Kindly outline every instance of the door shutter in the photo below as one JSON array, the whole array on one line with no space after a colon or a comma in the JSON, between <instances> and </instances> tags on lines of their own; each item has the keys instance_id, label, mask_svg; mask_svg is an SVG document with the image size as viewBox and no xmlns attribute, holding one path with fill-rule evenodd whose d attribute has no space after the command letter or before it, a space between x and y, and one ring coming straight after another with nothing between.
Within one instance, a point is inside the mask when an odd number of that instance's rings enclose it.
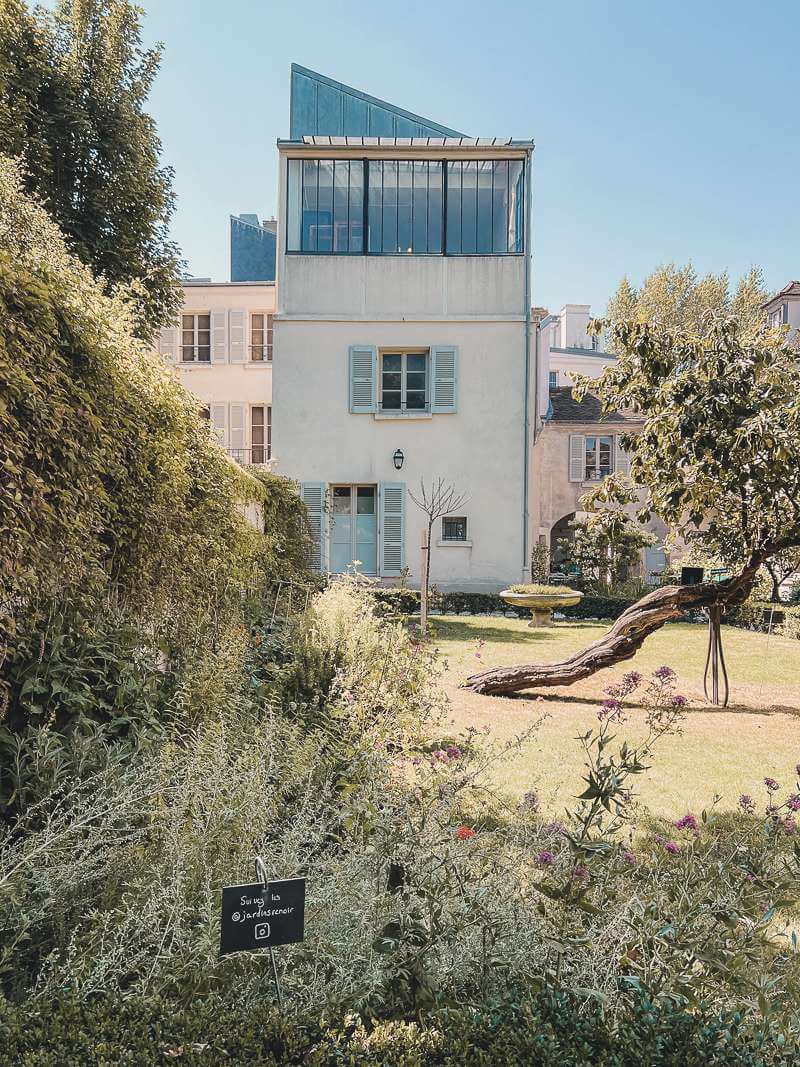
<instances>
[{"instance_id":1,"label":"door shutter","mask_svg":"<svg viewBox=\"0 0 800 1067\"><path fill-rule=\"evenodd\" d=\"M623 448L621 442L621 435L617 434L614 439L615 455L615 470L627 476L630 474L630 456Z\"/></svg>"},{"instance_id":2,"label":"door shutter","mask_svg":"<svg viewBox=\"0 0 800 1067\"><path fill-rule=\"evenodd\" d=\"M233 458L239 461L245 461L245 408L243 404L231 403L229 410L229 447L234 453Z\"/></svg>"},{"instance_id":3,"label":"door shutter","mask_svg":"<svg viewBox=\"0 0 800 1067\"><path fill-rule=\"evenodd\" d=\"M216 363L223 363L227 361L227 349L228 345L227 332L227 316L225 311L212 311L210 316L211 334L211 362Z\"/></svg>"},{"instance_id":4,"label":"door shutter","mask_svg":"<svg viewBox=\"0 0 800 1067\"><path fill-rule=\"evenodd\" d=\"M457 409L457 374L458 352L457 348L452 346L442 346L431 349L432 375L431 409L433 413L454 413Z\"/></svg>"},{"instance_id":5,"label":"door shutter","mask_svg":"<svg viewBox=\"0 0 800 1067\"><path fill-rule=\"evenodd\" d=\"M168 362L177 362L178 356L178 336L179 330L175 327L165 327L160 330L158 350L163 359Z\"/></svg>"},{"instance_id":6,"label":"door shutter","mask_svg":"<svg viewBox=\"0 0 800 1067\"><path fill-rule=\"evenodd\" d=\"M227 405L223 403L211 403L210 410L211 422L218 442L223 448L227 446Z\"/></svg>"},{"instance_id":7,"label":"door shutter","mask_svg":"<svg viewBox=\"0 0 800 1067\"><path fill-rule=\"evenodd\" d=\"M228 311L229 362L234 363L243 363L246 359L247 310L233 309Z\"/></svg>"},{"instance_id":8,"label":"door shutter","mask_svg":"<svg viewBox=\"0 0 800 1067\"><path fill-rule=\"evenodd\" d=\"M349 409L351 413L375 413L377 405L377 350L375 346L351 346L349 350Z\"/></svg>"},{"instance_id":9,"label":"door shutter","mask_svg":"<svg viewBox=\"0 0 800 1067\"><path fill-rule=\"evenodd\" d=\"M324 555L325 514L326 487L324 483L301 483L300 490L301 498L307 509L312 544L309 564L314 570L323 571Z\"/></svg>"},{"instance_id":10,"label":"door shutter","mask_svg":"<svg viewBox=\"0 0 800 1067\"><path fill-rule=\"evenodd\" d=\"M382 482L379 487L380 530L379 535L379 574L388 577L399 576L405 562L404 555L404 483L394 483Z\"/></svg>"},{"instance_id":11,"label":"door shutter","mask_svg":"<svg viewBox=\"0 0 800 1067\"><path fill-rule=\"evenodd\" d=\"M572 482L583 482L585 479L585 435L579 434L570 434L569 441L569 480Z\"/></svg>"}]
</instances>

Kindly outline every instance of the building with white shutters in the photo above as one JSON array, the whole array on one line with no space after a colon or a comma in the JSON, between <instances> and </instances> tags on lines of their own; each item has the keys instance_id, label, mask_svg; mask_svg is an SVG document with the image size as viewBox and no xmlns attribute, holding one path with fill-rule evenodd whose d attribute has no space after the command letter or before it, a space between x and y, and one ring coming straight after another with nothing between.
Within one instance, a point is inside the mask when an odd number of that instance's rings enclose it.
<instances>
[{"instance_id":1,"label":"building with white shutters","mask_svg":"<svg viewBox=\"0 0 800 1067\"><path fill-rule=\"evenodd\" d=\"M203 412L212 421L220 442L232 458L242 463L260 465L270 462L272 445L272 400L273 318L275 307L275 283L213 283L205 279L184 281L182 311L175 325L162 329L159 340L159 350L164 360L173 367L181 383L196 397Z\"/></svg>"},{"instance_id":2,"label":"building with white shutters","mask_svg":"<svg viewBox=\"0 0 800 1067\"><path fill-rule=\"evenodd\" d=\"M468 497L458 513L437 519L431 546L431 577L439 588L494 591L530 573L529 448L536 396L530 290L529 183L532 143L458 137L337 137L313 135L279 143L280 179L274 384L274 450L278 471L298 480L317 532L317 562L324 571L344 572L357 561L362 573L395 580L407 567L411 583L419 583L424 515L411 499L421 482L441 478Z\"/></svg>"}]
</instances>

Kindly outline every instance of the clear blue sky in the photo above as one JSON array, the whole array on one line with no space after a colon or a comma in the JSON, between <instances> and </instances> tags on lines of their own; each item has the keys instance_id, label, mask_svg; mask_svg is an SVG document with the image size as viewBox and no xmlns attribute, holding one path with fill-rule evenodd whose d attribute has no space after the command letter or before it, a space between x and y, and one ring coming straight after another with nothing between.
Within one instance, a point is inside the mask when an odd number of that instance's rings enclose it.
<instances>
[{"instance_id":1,"label":"clear blue sky","mask_svg":"<svg viewBox=\"0 0 800 1067\"><path fill-rule=\"evenodd\" d=\"M797 85L800 4L785 2L605 0L570 2L446 0L405 0L398 4L326 0L144 0L146 40L164 42L163 65L149 105L163 139L165 160L175 168L178 205L172 229L193 274L229 278L228 215L247 211L270 216L276 210L276 138L288 136L289 66L294 61L471 135L533 137L537 146L534 156L534 301L553 310L565 302L588 302L599 312L623 274L636 282L660 262L692 260L699 271L728 269L735 276L758 262L772 288L800 275L800 146Z\"/></svg>"}]
</instances>

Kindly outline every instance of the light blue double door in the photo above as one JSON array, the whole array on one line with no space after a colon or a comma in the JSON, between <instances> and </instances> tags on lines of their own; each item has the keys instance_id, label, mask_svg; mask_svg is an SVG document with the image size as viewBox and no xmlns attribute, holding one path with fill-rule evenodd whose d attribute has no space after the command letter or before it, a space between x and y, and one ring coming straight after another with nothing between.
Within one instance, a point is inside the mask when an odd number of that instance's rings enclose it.
<instances>
[{"instance_id":1,"label":"light blue double door","mask_svg":"<svg viewBox=\"0 0 800 1067\"><path fill-rule=\"evenodd\" d=\"M378 533L377 510L377 487L373 485L341 485L332 487L332 500L329 551L329 570L334 573L345 573L358 561L358 570L367 575L377 575L378 565L377 537Z\"/></svg>"}]
</instances>

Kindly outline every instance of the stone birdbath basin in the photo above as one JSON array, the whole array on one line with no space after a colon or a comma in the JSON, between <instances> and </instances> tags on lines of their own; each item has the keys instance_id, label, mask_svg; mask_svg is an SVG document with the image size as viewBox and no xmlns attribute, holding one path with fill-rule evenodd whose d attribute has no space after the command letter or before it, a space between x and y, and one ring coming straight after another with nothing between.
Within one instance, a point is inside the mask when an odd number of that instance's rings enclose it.
<instances>
[{"instance_id":1,"label":"stone birdbath basin","mask_svg":"<svg viewBox=\"0 0 800 1067\"><path fill-rule=\"evenodd\" d=\"M500 592L501 598L512 607L521 607L530 609L533 615L528 627L535 628L553 625L552 615L555 610L576 605L583 599L583 593L572 589L554 586L534 585L515 585Z\"/></svg>"}]
</instances>

